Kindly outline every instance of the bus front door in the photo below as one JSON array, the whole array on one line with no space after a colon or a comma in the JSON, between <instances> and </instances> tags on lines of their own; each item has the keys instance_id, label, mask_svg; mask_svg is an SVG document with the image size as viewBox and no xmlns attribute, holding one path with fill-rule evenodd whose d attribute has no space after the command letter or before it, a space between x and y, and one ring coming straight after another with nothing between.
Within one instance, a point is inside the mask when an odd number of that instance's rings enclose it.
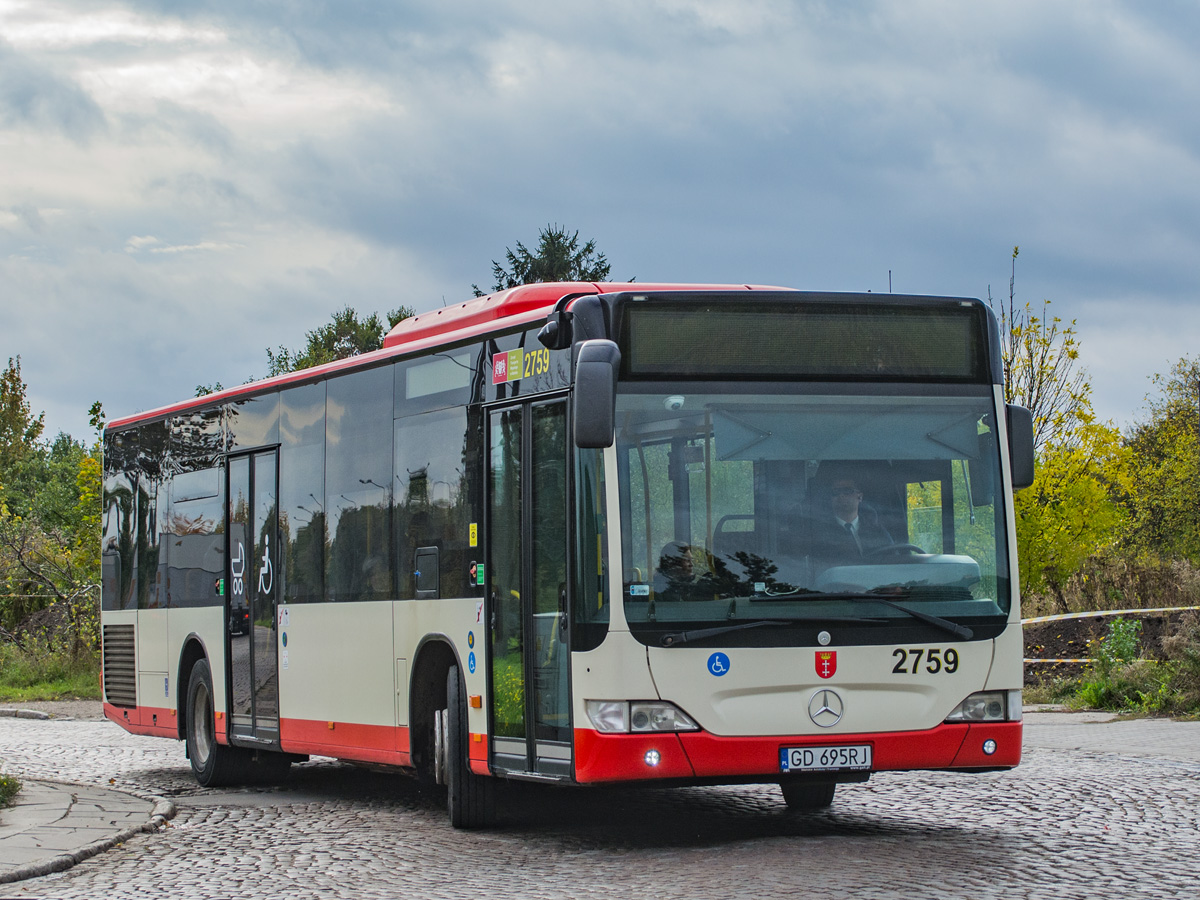
<instances>
[{"instance_id":1,"label":"bus front door","mask_svg":"<svg viewBox=\"0 0 1200 900\"><path fill-rule=\"evenodd\" d=\"M490 638L492 767L498 771L567 778L572 772L569 688L569 641L567 615L568 489L566 401L554 400L496 409L489 413L488 531L489 539L488 574L491 632Z\"/></svg>"},{"instance_id":2,"label":"bus front door","mask_svg":"<svg viewBox=\"0 0 1200 900\"><path fill-rule=\"evenodd\" d=\"M276 611L278 558L277 453L273 450L229 458L228 471L226 606L227 624L226 629L231 740L249 746L279 746L279 720Z\"/></svg>"}]
</instances>

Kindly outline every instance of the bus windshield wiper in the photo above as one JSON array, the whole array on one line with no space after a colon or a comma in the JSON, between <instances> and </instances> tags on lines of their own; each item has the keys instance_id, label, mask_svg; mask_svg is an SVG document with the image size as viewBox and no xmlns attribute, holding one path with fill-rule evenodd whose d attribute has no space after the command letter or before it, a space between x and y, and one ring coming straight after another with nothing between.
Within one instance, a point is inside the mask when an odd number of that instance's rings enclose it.
<instances>
[{"instance_id":1,"label":"bus windshield wiper","mask_svg":"<svg viewBox=\"0 0 1200 900\"><path fill-rule=\"evenodd\" d=\"M826 595L829 599L880 603L905 613L917 619L939 628L963 640L971 640L974 633L970 628L941 617L930 614L898 603L886 596L884 592L890 593L903 597L908 595L902 588L899 592L894 588L878 588L867 592L859 593L846 592L842 593L830 593Z\"/></svg>"},{"instance_id":2,"label":"bus windshield wiper","mask_svg":"<svg viewBox=\"0 0 1200 900\"><path fill-rule=\"evenodd\" d=\"M886 623L887 619L840 616L823 616L819 617L804 617L781 620L758 620L743 622L737 624L667 633L660 638L660 642L663 647L669 647L688 642L714 637L733 632L764 626L781 626L799 623L834 623L857 624L865 622L876 624Z\"/></svg>"}]
</instances>

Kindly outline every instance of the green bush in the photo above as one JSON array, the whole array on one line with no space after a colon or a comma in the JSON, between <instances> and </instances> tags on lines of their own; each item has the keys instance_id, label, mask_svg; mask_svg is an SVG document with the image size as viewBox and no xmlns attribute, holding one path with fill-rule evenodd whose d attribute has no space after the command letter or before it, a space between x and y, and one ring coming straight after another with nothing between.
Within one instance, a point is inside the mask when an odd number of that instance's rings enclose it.
<instances>
[{"instance_id":1,"label":"green bush","mask_svg":"<svg viewBox=\"0 0 1200 900\"><path fill-rule=\"evenodd\" d=\"M1200 619L1193 614L1182 620L1176 631L1162 640L1165 660L1139 659L1140 621L1118 619L1109 624L1109 634L1092 646L1093 666L1079 685L1077 699L1087 707L1127 712L1192 716L1200 715Z\"/></svg>"},{"instance_id":2,"label":"green bush","mask_svg":"<svg viewBox=\"0 0 1200 900\"><path fill-rule=\"evenodd\" d=\"M66 647L52 647L32 642L22 647L12 644L0 644L0 700L7 701L53 700L70 698L99 699L99 657L94 654L73 655Z\"/></svg>"},{"instance_id":3,"label":"green bush","mask_svg":"<svg viewBox=\"0 0 1200 900\"><path fill-rule=\"evenodd\" d=\"M0 809L1 809L11 804L21 787L20 783L13 777L8 775L0 774Z\"/></svg>"}]
</instances>

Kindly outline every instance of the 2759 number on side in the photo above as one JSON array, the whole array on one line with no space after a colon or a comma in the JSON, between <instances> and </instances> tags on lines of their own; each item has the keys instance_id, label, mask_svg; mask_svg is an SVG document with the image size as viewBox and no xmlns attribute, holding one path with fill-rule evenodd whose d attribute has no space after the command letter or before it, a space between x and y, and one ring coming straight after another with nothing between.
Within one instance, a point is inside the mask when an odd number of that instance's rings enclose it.
<instances>
[{"instance_id":1,"label":"2759 number on side","mask_svg":"<svg viewBox=\"0 0 1200 900\"><path fill-rule=\"evenodd\" d=\"M848 770L869 770L872 765L872 746L868 744L810 747L780 748L780 768L782 772L818 772Z\"/></svg>"}]
</instances>

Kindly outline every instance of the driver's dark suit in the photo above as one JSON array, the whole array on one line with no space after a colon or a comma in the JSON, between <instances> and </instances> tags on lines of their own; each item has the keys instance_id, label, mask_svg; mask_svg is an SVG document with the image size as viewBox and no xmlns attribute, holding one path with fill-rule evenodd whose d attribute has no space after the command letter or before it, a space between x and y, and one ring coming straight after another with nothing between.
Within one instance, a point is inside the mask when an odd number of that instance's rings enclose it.
<instances>
[{"instance_id":1,"label":"driver's dark suit","mask_svg":"<svg viewBox=\"0 0 1200 900\"><path fill-rule=\"evenodd\" d=\"M856 524L856 533L852 534L838 518L831 513L812 522L811 542L813 562L818 571L837 565L856 565L872 552L895 543L889 533L866 508L861 508Z\"/></svg>"}]
</instances>

